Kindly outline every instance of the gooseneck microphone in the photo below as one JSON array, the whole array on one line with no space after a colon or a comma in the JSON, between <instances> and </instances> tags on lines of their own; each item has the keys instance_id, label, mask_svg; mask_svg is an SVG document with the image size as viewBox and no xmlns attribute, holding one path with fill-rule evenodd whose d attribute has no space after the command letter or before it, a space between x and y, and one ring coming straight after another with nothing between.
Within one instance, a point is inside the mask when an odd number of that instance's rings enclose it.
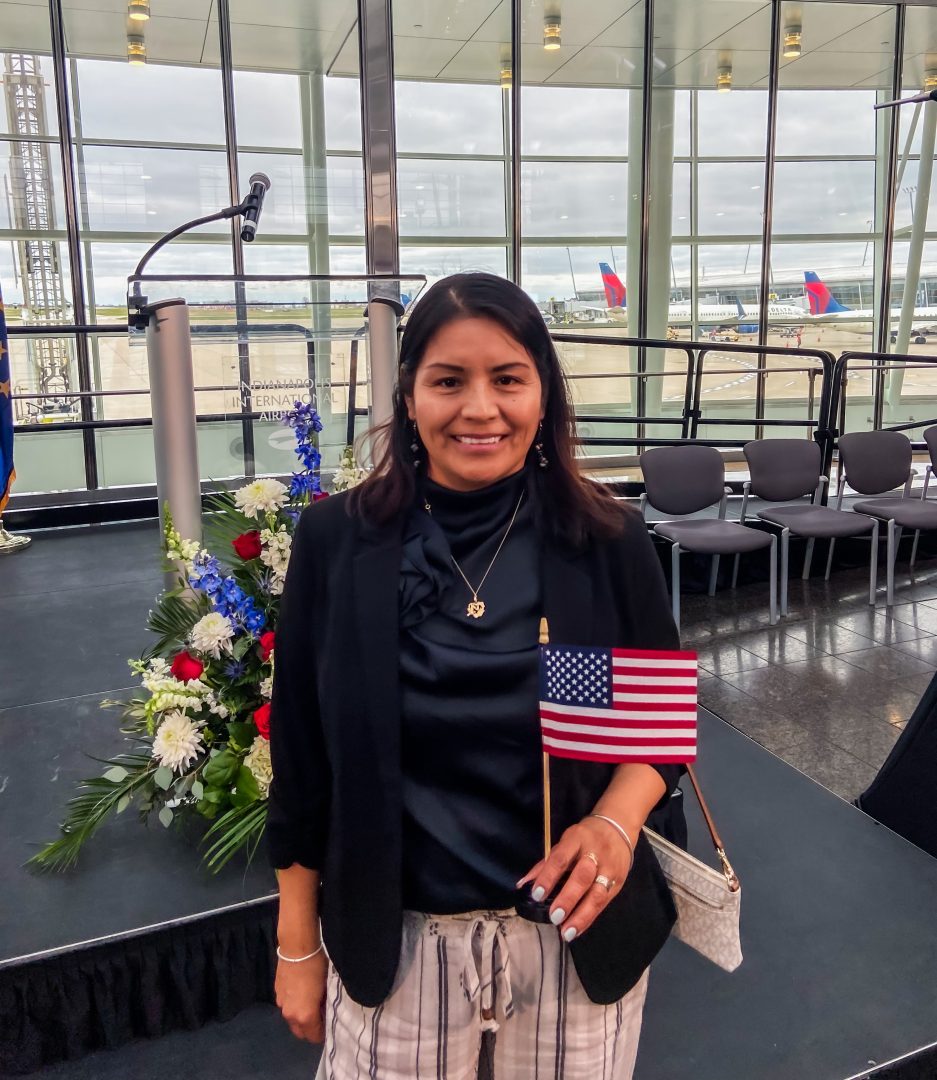
<instances>
[{"instance_id":1,"label":"gooseneck microphone","mask_svg":"<svg viewBox=\"0 0 937 1080\"><path fill-rule=\"evenodd\" d=\"M908 98L894 100L874 105L875 110L892 107L910 103L921 103L929 101L937 101L937 88Z\"/></svg>"},{"instance_id":2,"label":"gooseneck microphone","mask_svg":"<svg viewBox=\"0 0 937 1080\"><path fill-rule=\"evenodd\" d=\"M249 179L250 189L249 193L241 205L242 214L241 241L246 242L251 242L255 239L257 225L260 219L264 198L271 185L269 177L262 173L255 173Z\"/></svg>"}]
</instances>

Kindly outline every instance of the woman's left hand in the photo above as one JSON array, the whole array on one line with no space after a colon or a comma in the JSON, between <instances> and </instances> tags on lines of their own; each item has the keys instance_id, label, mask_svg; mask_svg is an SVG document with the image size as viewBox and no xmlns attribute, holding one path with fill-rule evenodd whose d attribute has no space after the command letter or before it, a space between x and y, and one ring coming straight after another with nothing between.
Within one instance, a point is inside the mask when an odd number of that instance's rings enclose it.
<instances>
[{"instance_id":1,"label":"woman's left hand","mask_svg":"<svg viewBox=\"0 0 937 1080\"><path fill-rule=\"evenodd\" d=\"M568 871L569 875L550 908L551 919L560 929L565 941L569 941L585 932L601 912L620 891L631 868L631 855L624 841L611 826L598 819L586 819L566 829L547 859L539 861L517 885L531 881L535 900L547 896ZM595 880L600 874L614 883L609 889ZM588 857L588 853L594 855L596 861Z\"/></svg>"}]
</instances>

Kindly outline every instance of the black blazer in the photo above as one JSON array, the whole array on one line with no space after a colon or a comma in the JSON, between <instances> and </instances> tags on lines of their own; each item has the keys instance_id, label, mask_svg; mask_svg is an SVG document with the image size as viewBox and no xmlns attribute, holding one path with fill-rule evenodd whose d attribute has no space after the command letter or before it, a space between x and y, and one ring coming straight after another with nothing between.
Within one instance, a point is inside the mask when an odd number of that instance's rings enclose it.
<instances>
[{"instance_id":1,"label":"black blazer","mask_svg":"<svg viewBox=\"0 0 937 1080\"><path fill-rule=\"evenodd\" d=\"M375 1007L389 995L398 965L402 926L401 869L402 826L398 662L398 592L403 521L380 529L349 516L343 494L318 502L303 513L295 535L276 636L271 745L274 778L270 792L267 839L272 865L285 868L296 862L321 872L320 914L327 951L353 1000ZM544 609L553 643L670 649L678 646L661 567L640 515L623 505L624 531L620 538L595 542L577 553L546 542L542 560ZM650 846L642 834L626 884L592 926L569 946L581 981L592 1001L611 1004L629 990L663 945L676 918L672 898ZM554 758L550 762L552 797L551 825L554 838L591 811L611 778L614 766ZM675 787L682 770L677 766L659 766L670 788Z\"/></svg>"}]
</instances>

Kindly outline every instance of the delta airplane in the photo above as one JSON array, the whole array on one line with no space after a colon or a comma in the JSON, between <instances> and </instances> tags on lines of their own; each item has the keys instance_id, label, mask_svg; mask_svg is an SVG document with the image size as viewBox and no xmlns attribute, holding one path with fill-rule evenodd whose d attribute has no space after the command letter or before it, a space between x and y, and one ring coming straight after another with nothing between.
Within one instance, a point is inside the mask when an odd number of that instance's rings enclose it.
<instances>
[{"instance_id":1,"label":"delta airplane","mask_svg":"<svg viewBox=\"0 0 937 1080\"><path fill-rule=\"evenodd\" d=\"M849 307L837 301L826 285L814 271L804 271L805 284L810 310L810 323L815 324L831 324L836 328L871 333L871 326L875 313L871 308L857 309ZM912 338L917 345L926 343L925 333L932 332L932 325L937 322L937 307L914 307L913 320L931 320L930 324L911 330ZM895 340L895 330L900 320L900 308L891 308L891 337Z\"/></svg>"},{"instance_id":2,"label":"delta airplane","mask_svg":"<svg viewBox=\"0 0 937 1080\"><path fill-rule=\"evenodd\" d=\"M759 304L745 308L737 298L734 304L699 305L697 309L697 322L701 329L709 328L732 327L743 333L757 333L761 309ZM607 263L599 263L609 313L627 320L626 288ZM768 303L768 316L771 323L781 325L803 325L807 318L806 313L795 305L776 303ZM687 327L693 325L693 310L689 300L678 303L670 303L668 309L668 325L675 327Z\"/></svg>"}]
</instances>

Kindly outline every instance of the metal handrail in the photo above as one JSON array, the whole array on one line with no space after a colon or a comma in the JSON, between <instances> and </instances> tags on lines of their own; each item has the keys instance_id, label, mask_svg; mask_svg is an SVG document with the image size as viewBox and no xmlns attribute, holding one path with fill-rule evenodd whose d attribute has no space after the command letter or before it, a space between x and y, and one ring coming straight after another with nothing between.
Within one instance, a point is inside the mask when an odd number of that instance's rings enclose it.
<instances>
[{"instance_id":1,"label":"metal handrail","mask_svg":"<svg viewBox=\"0 0 937 1080\"><path fill-rule=\"evenodd\" d=\"M937 416L931 419L883 426L882 394L884 387L884 374L889 368L921 366L937 367L937 355L917 354L898 354L851 350L840 353L836 361L833 374L831 414L838 420L837 435L846 430L846 397L847 374L851 361L865 361L865 365L852 370L871 371L876 375L872 393L873 401L873 429L904 431L937 423ZM913 443L914 449L923 449L925 444L920 441Z\"/></svg>"}]
</instances>

